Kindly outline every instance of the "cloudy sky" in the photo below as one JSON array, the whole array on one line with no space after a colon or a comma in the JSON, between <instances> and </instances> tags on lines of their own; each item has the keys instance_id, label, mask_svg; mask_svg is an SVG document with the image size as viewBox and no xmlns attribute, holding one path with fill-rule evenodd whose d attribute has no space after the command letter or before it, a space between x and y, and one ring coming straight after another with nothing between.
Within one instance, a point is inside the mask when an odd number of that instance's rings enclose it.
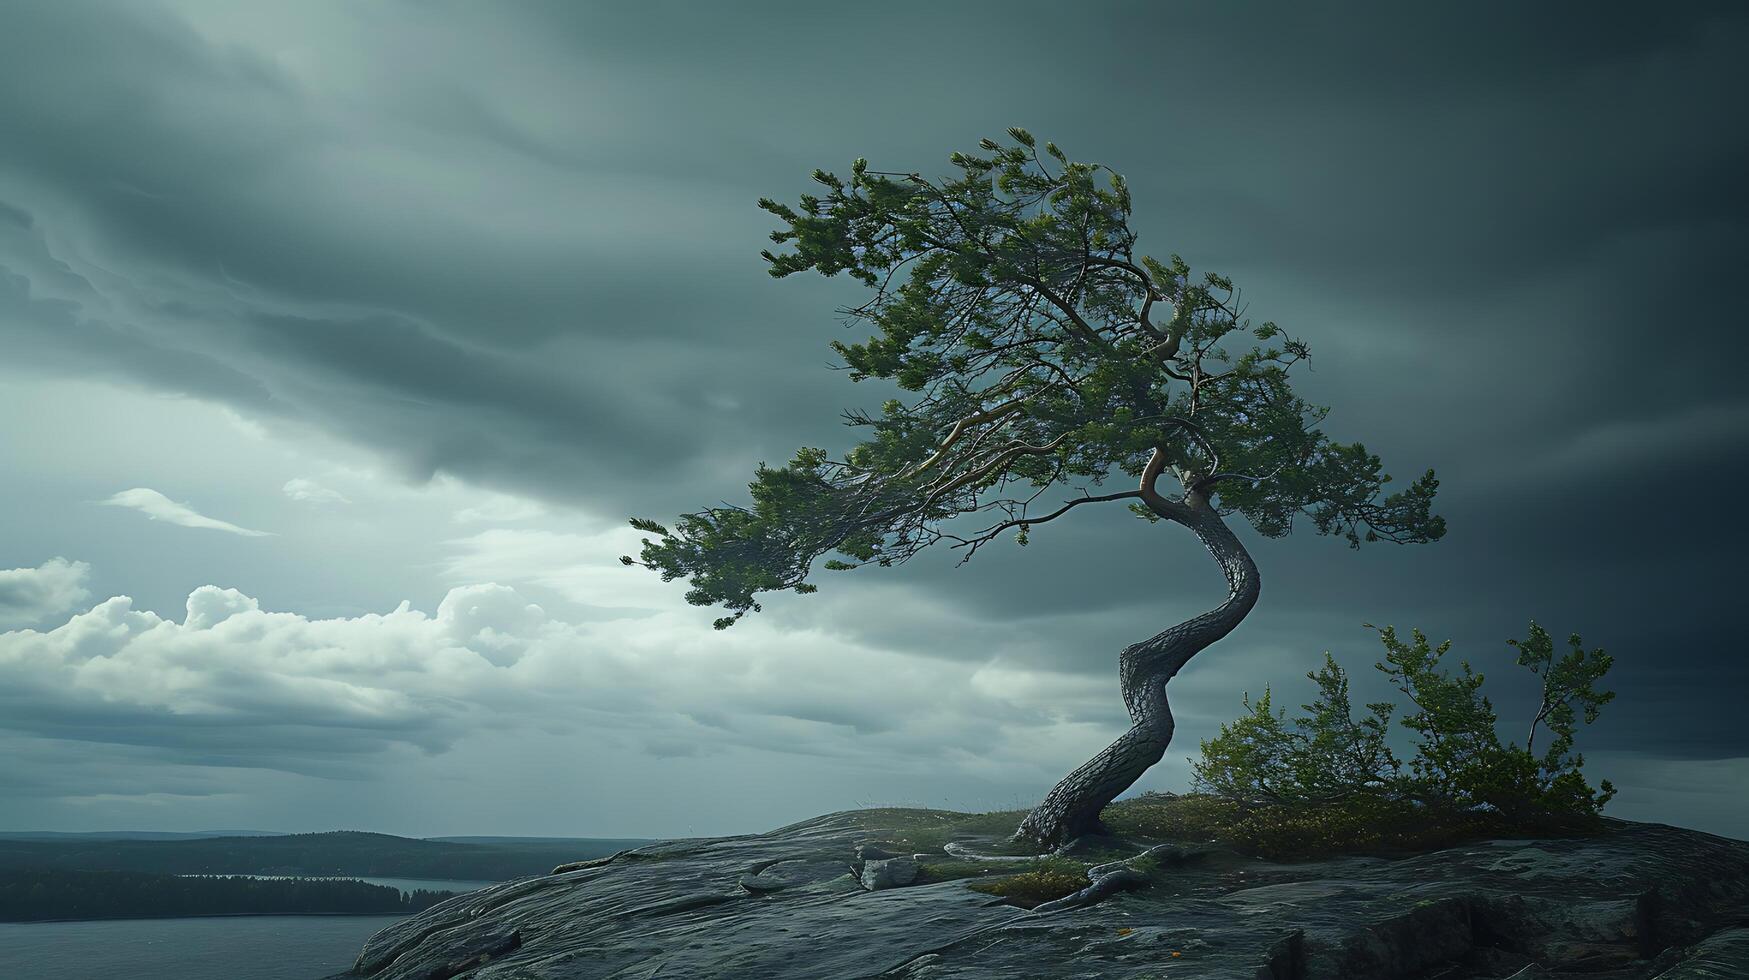
<instances>
[{"instance_id":1,"label":"cloudy sky","mask_svg":"<svg viewBox=\"0 0 1749 980\"><path fill-rule=\"evenodd\" d=\"M754 463L846 440L837 415L883 397L826 368L854 282L765 276L763 196L793 200L815 167L943 172L948 154L1017 124L1130 178L1142 250L1232 275L1252 307L1313 345L1308 395L1331 406L1330 432L1367 441L1399 474L1437 468L1450 534L1434 546L1350 550L1327 538L1254 542L1265 594L1252 619L1173 682L1180 740L1142 788L1182 788L1193 747L1266 683L1294 696L1327 648L1374 694L1372 622L1423 627L1487 673L1508 734L1521 736L1531 695L1504 645L1533 619L1613 652L1618 700L1581 742L1592 772L1622 787L1613 812L1749 837L1749 665L1727 584L1743 553L1749 405L1737 363L1749 141L1739 121L1749 20L1736 4L1606 7L1340 5L986 3L279 3L25 0L0 10L0 631L0 829L368 829L407 834L670 835L747 832L854 805L1022 806L1123 728L1115 651L1221 598L1217 571L1185 532L1087 508L1017 548L826 579L815 597L785 596L726 634L652 575L616 564L638 538L623 522L740 498Z\"/></svg>"}]
</instances>

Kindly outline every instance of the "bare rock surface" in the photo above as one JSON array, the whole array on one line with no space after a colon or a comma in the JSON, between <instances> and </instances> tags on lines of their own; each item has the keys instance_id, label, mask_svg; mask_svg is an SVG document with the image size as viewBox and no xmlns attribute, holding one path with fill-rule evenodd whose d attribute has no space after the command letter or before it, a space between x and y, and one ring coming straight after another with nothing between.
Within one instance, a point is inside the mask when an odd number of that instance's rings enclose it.
<instances>
[{"instance_id":1,"label":"bare rock surface","mask_svg":"<svg viewBox=\"0 0 1749 980\"><path fill-rule=\"evenodd\" d=\"M1665 826L1611 821L1608 833L1581 839L1492 841L1401 859L1353 857L1280 865L1196 845L1148 873L1147 886L1064 911L1034 913L968 888L966 880L930 881L927 855L914 883L865 889L869 865L912 858L880 857L867 841L900 838L855 812L825 816L763 835L657 843L555 874L509 882L447 901L373 935L348 977L378 980L654 980L658 978L907 978L945 980L1108 978L1112 980L1483 980L1703 980L1749 977L1749 844Z\"/></svg>"}]
</instances>

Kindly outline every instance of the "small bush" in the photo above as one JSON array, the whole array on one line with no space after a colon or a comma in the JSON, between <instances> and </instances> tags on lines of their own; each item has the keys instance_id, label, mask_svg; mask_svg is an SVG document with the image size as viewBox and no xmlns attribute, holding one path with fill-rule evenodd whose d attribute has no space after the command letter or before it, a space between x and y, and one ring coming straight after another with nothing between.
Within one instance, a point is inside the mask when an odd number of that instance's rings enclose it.
<instances>
[{"instance_id":1,"label":"small bush","mask_svg":"<svg viewBox=\"0 0 1749 980\"><path fill-rule=\"evenodd\" d=\"M1607 779L1594 791L1582 774L1583 757L1572 753L1579 705L1587 723L1594 722L1602 705L1614 699L1614 693L1595 688L1614 661L1601 649L1587 653L1578 634L1569 636L1570 652L1557 660L1552 639L1542 627L1532 621L1526 641L1508 641L1519 653L1518 661L1541 680L1539 708L1530 725L1525 749L1499 740L1496 714L1489 699L1479 692L1484 678L1463 661L1454 675L1439 667L1450 641L1433 648L1424 634L1413 629L1411 641L1402 641L1390 626L1378 630L1387 658L1377 665L1419 710L1404 716L1403 725L1418 735L1417 753L1411 764L1411 778L1396 791L1432 804L1493 809L1511 818L1535 821L1594 818L1615 792ZM1532 750L1539 729L1545 725L1554 737L1549 749L1538 757Z\"/></svg>"},{"instance_id":2,"label":"small bush","mask_svg":"<svg viewBox=\"0 0 1749 980\"><path fill-rule=\"evenodd\" d=\"M1602 650L1585 651L1578 634L1568 638L1569 651L1558 657L1550 635L1534 622L1525 641L1508 641L1541 684L1540 702L1523 748L1499 738L1496 711L1481 690L1484 678L1464 662L1452 673L1441 666L1450 642L1434 647L1418 629L1405 641L1390 626L1378 630L1386 658L1377 665L1413 707L1400 722L1416 736L1415 753L1405 768L1384 743L1394 705L1369 704L1367 717L1353 718L1345 671L1326 653L1324 668L1306 676L1318 686L1318 697L1293 721L1273 706L1269 690L1256 701L1245 698L1246 713L1202 744L1203 756L1192 765L1199 796L1168 798L1107 811L1106 822L1116 829L1158 837L1219 840L1265 857L1304 857L1347 851L1425 850L1467 839L1516 833L1572 833L1596 827L1596 815L1615 792L1607 780L1594 790L1582 774L1583 758L1572 751L1579 718L1589 724L1615 695L1596 686L1613 662ZM1550 741L1540 755L1532 748L1545 729Z\"/></svg>"},{"instance_id":3,"label":"small bush","mask_svg":"<svg viewBox=\"0 0 1749 980\"><path fill-rule=\"evenodd\" d=\"M1309 714L1288 724L1285 711L1273 712L1271 692L1267 689L1256 703L1243 699L1248 712L1230 725L1223 725L1217 738L1201 743L1203 758L1191 764L1197 788L1224 798L1252 804L1282 804L1327 802L1385 788L1395 780L1400 766L1385 742L1394 706L1388 703L1369 704L1369 716L1355 720L1350 703L1347 674L1326 652L1324 668L1306 675L1320 691L1312 704L1301 706Z\"/></svg>"}]
</instances>

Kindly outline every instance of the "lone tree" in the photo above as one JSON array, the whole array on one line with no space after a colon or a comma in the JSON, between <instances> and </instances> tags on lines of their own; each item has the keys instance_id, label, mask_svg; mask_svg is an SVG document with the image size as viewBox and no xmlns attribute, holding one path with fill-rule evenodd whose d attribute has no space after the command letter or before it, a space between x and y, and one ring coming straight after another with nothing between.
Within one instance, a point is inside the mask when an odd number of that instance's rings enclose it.
<instances>
[{"instance_id":1,"label":"lone tree","mask_svg":"<svg viewBox=\"0 0 1749 980\"><path fill-rule=\"evenodd\" d=\"M1378 459L1359 444L1334 443L1318 428L1328 412L1297 397L1289 379L1309 350L1272 323L1251 324L1229 279L1211 273L1195 278L1184 260L1136 256L1129 190L1122 176L1101 165L1070 161L1056 146L1015 127L1007 144L983 139L980 154L953 153L950 179L872 170L856 159L848 179L815 170L823 195L802 195L797 209L764 198L758 203L787 226L770 236L790 251L763 253L775 278L812 270L828 276L846 272L873 290L866 303L841 312L876 329L866 341L832 343L854 380L888 379L905 393L873 414L846 412L847 422L867 435L840 460L806 447L782 468L757 467L749 506L718 506L680 516L672 529L642 518L631 524L651 534L634 563L689 582L688 602L728 609L719 629L760 608L759 592L816 590L809 578L819 558L828 571L899 564L944 541L968 558L1010 532L1022 546L1032 530L1084 506L1124 501L1143 520L1181 525L1196 536L1218 563L1230 591L1219 606L1121 650L1118 670L1132 728L1057 784L1021 824L1016 839L1045 849L1099 829L1102 809L1162 758L1174 731L1165 686L1193 656L1234 630L1260 594L1257 568L1224 519L1241 514L1263 537L1284 537L1303 514L1319 532L1361 542L1428 542L1444 534L1443 520L1429 512L1437 485L1432 471L1393 494ZM1067 500L1039 502L1055 486L1068 489ZM1160 487L1163 475L1177 479L1176 494ZM1103 490L1113 476L1130 489Z\"/></svg>"}]
</instances>

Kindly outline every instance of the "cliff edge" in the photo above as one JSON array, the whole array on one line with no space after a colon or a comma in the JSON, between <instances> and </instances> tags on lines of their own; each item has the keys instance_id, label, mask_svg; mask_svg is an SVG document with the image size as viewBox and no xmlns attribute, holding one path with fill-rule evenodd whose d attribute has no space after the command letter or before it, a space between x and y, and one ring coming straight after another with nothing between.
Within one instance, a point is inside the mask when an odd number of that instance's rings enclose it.
<instances>
[{"instance_id":1,"label":"cliff edge","mask_svg":"<svg viewBox=\"0 0 1749 980\"><path fill-rule=\"evenodd\" d=\"M1408 858L1344 857L1299 863L1271 863L1205 844L1153 841L1145 858L1124 864L1118 841L1089 845L1106 853L1084 857L1097 893L1028 909L978 889L1023 870L1024 864L977 858L998 845L998 836L961 833L940 811L877 810L836 813L760 835L660 842L451 899L373 935L347 978L379 980L682 980L686 978L988 980L1107 977L1113 980L1482 980L1749 978L1749 844L1662 825L1609 821L1603 834L1580 838L1481 841Z\"/></svg>"}]
</instances>

